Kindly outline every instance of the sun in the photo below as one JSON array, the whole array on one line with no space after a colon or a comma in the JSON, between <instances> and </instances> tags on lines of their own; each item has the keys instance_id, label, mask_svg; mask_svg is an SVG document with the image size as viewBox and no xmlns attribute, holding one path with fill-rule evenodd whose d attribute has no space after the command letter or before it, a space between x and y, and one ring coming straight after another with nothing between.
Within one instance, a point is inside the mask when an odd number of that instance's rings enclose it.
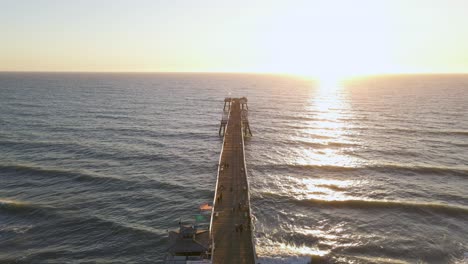
<instances>
[{"instance_id":1,"label":"sun","mask_svg":"<svg viewBox=\"0 0 468 264\"><path fill-rule=\"evenodd\" d=\"M253 57L262 61L258 68L271 72L286 73L307 76L326 82L336 81L340 79L362 75L377 74L389 71L395 67L392 57L392 47L391 30L383 13L377 14L370 14L366 10L345 2L340 2L340 9L335 4L327 2L301 1L301 5L296 6L290 10L286 9L268 23L271 30L261 31L255 38L254 44L257 51ZM383 8L369 0L367 4L379 9Z\"/></svg>"},{"instance_id":2,"label":"sun","mask_svg":"<svg viewBox=\"0 0 468 264\"><path fill-rule=\"evenodd\" d=\"M315 78L318 82L318 85L320 89L332 90L336 90L340 88L341 87L341 83L348 78L350 78L351 74L340 73L332 72L328 72L326 73L321 73L317 74Z\"/></svg>"}]
</instances>

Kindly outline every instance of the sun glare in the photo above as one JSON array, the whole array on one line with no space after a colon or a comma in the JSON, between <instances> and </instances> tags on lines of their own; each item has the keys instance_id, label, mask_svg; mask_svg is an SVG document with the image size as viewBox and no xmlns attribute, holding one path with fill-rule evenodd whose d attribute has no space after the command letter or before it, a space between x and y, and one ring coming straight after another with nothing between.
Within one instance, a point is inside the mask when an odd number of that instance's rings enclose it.
<instances>
[{"instance_id":1,"label":"sun glare","mask_svg":"<svg viewBox=\"0 0 468 264\"><path fill-rule=\"evenodd\" d=\"M271 58L259 67L268 71L294 74L312 77L324 81L331 81L358 75L374 74L390 70L393 66L391 58L391 46L393 42L390 28L386 19L385 5L377 4L372 1L366 1L366 5L375 8L375 12L369 12L365 9L359 8L360 5L346 2L339 2L340 8L336 8L336 3L329 1L318 2L314 1L302 1L300 5L292 5L284 10L281 16L276 16L270 21L272 30L267 30L259 34L257 43L261 58Z\"/></svg>"},{"instance_id":2,"label":"sun glare","mask_svg":"<svg viewBox=\"0 0 468 264\"><path fill-rule=\"evenodd\" d=\"M272 241L273 240L266 240L264 241L260 241L261 247L258 247L257 252L260 255L268 255L272 253L270 252L275 252L276 255L291 256L299 256L297 255L304 256L324 256L330 252L327 250L322 250L315 247L308 246L303 244L304 245L296 245L292 243Z\"/></svg>"},{"instance_id":3,"label":"sun glare","mask_svg":"<svg viewBox=\"0 0 468 264\"><path fill-rule=\"evenodd\" d=\"M304 115L306 119L300 140L310 143L310 146L299 148L294 161L297 164L311 166L336 166L355 167L361 165L362 161L358 158L346 153L356 146L355 137L350 136L351 128L354 124L346 120L352 119L353 114L346 89L341 78L333 75L330 75L318 80L318 85L312 93L309 100L308 106L305 108Z\"/></svg>"},{"instance_id":4,"label":"sun glare","mask_svg":"<svg viewBox=\"0 0 468 264\"><path fill-rule=\"evenodd\" d=\"M346 181L327 179L304 179L302 183L306 186L305 190L307 199L313 199L329 201L344 200L349 199L342 191L349 187L354 183L351 181Z\"/></svg>"}]
</instances>

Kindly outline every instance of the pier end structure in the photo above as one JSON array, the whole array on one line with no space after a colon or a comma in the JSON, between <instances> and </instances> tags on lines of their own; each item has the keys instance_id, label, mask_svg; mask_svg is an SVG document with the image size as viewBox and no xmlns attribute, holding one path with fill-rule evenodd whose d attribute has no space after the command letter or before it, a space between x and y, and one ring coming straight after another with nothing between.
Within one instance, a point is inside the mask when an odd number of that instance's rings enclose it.
<instances>
[{"instance_id":1,"label":"pier end structure","mask_svg":"<svg viewBox=\"0 0 468 264\"><path fill-rule=\"evenodd\" d=\"M224 104L222 116L219 129L219 136L223 137L226 131L227 124L229 119L229 115L231 110L231 106L234 101L240 105L241 119L243 136L246 137L251 137L252 133L250 128L248 116L248 109L249 111L248 104L247 105L248 100L246 97L238 98L234 98L226 97L224 100Z\"/></svg>"}]
</instances>

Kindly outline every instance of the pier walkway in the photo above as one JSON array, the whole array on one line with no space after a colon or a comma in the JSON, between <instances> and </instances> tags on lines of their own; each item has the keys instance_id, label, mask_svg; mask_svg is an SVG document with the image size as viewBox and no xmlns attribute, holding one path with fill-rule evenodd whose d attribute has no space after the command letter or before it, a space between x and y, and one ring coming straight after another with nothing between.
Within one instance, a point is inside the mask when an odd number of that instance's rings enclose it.
<instances>
[{"instance_id":1,"label":"pier walkway","mask_svg":"<svg viewBox=\"0 0 468 264\"><path fill-rule=\"evenodd\" d=\"M213 246L212 264L227 264L232 263L239 264L243 263L250 264L255 264L256 260L255 246L253 240L252 232L253 228L251 217L249 195L249 189L245 164L244 151L244 130L243 126L244 110L242 99L234 98L230 101L229 115L224 134L224 141L218 171L218 176L215 194L215 200L213 208L212 222L210 228Z\"/></svg>"}]
</instances>

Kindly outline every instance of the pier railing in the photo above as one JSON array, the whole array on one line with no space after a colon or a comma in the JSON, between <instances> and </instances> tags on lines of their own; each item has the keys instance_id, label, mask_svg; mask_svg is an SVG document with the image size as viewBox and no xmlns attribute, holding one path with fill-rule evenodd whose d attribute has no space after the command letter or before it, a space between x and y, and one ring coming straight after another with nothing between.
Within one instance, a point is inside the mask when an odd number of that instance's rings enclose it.
<instances>
[{"instance_id":1,"label":"pier railing","mask_svg":"<svg viewBox=\"0 0 468 264\"><path fill-rule=\"evenodd\" d=\"M246 179L247 185L247 192L248 210L250 224L251 230L250 235L251 233L251 240L253 248L253 254L254 254L253 258L256 264L257 262L257 255L256 251L255 242L254 229L255 231L253 220L251 209L250 190L250 186L247 171L245 157L245 148L244 133L242 133L243 129L241 125L241 132L243 157L243 167Z\"/></svg>"},{"instance_id":2,"label":"pier railing","mask_svg":"<svg viewBox=\"0 0 468 264\"><path fill-rule=\"evenodd\" d=\"M210 235L210 239L212 242L212 257L214 252L214 250L216 245L215 244L213 240L212 235L213 222L215 215L215 207L218 195L217 193L219 181L219 177L221 172L221 162L225 144L225 138L223 135L223 140L219 157L217 173L215 188L215 192L213 200L212 211L210 223L209 233ZM229 120L230 112L230 108L227 112L223 110L222 122L223 121L225 120L226 124L226 128L227 127ZM225 117L226 115L226 119L224 119Z\"/></svg>"}]
</instances>

